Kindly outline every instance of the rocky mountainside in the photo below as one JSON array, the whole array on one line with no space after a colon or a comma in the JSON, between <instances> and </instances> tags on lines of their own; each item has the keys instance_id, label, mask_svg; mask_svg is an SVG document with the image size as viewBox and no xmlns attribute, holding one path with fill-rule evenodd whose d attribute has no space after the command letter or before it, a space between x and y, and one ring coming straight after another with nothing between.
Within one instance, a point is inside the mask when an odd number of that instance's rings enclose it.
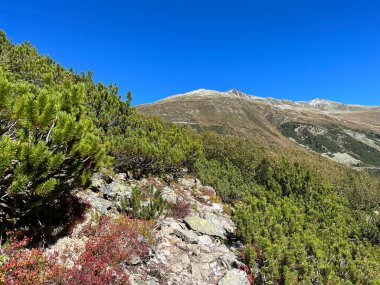
<instances>
[{"instance_id":1,"label":"rocky mountainside","mask_svg":"<svg viewBox=\"0 0 380 285\"><path fill-rule=\"evenodd\" d=\"M69 260L65 259L65 264L74 264L81 252L81 248L87 239L80 234L80 230L86 224L95 222L91 218L97 213L112 217L117 217L119 211L125 210L120 203L124 199L132 199L133 188L153 187L154 191L160 191L165 202L171 205L175 203L182 203L189 206L188 211L184 211L178 216L170 216L163 213L157 220L152 231L153 243L150 247L148 256L142 257L135 255L130 256L126 264L125 269L132 285L185 284L249 285L247 272L241 269L246 268L238 256L241 244L233 240L235 226L229 215L225 213L226 206L218 200L215 190L211 187L202 185L199 180L191 177L181 178L167 185L157 178L144 179L140 180L126 179L125 175L116 175L112 177L98 173L92 178L92 189L77 193L78 197L90 205L86 220L74 229L72 235L58 240L51 248L47 249L47 253L58 252L58 255L70 256ZM150 203L146 201L141 201L142 205Z\"/></svg>"},{"instance_id":2,"label":"rocky mountainside","mask_svg":"<svg viewBox=\"0 0 380 285\"><path fill-rule=\"evenodd\" d=\"M307 102L301 101L280 100L249 95L235 89L225 92L201 89L186 93L172 96L154 103L137 106L137 110L144 115L157 116L165 120L180 124L189 125L198 130L212 130L222 134L234 134L255 136L270 143L279 144L285 147L297 147L301 146L342 163L360 168L380 168L380 107L349 105L322 99L316 99Z\"/></svg>"}]
</instances>

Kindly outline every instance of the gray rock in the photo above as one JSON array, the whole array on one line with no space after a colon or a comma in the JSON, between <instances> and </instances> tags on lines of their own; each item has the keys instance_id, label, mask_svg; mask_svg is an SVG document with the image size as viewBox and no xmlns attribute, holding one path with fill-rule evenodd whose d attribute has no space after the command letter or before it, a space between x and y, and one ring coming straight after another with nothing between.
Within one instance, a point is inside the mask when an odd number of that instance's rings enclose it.
<instances>
[{"instance_id":1,"label":"gray rock","mask_svg":"<svg viewBox=\"0 0 380 285\"><path fill-rule=\"evenodd\" d=\"M193 244L197 244L199 240L198 237L193 231L181 229L179 229L177 228L173 230L173 233L178 237L185 241L185 242Z\"/></svg>"},{"instance_id":2,"label":"gray rock","mask_svg":"<svg viewBox=\"0 0 380 285\"><path fill-rule=\"evenodd\" d=\"M231 269L233 270L228 271L225 275L218 283L218 285L249 285L249 283L247 275L244 271L236 269Z\"/></svg>"},{"instance_id":3,"label":"gray rock","mask_svg":"<svg viewBox=\"0 0 380 285\"><path fill-rule=\"evenodd\" d=\"M194 187L196 187L196 183L195 179L191 178L181 178L177 180L179 181L178 182L183 186L188 189L190 189Z\"/></svg>"},{"instance_id":4,"label":"gray rock","mask_svg":"<svg viewBox=\"0 0 380 285\"><path fill-rule=\"evenodd\" d=\"M107 186L106 192L103 192L106 196L109 199L116 200L122 197L124 197L130 199L132 191L132 188L128 186L122 184L116 181L114 181L108 185Z\"/></svg>"},{"instance_id":5,"label":"gray rock","mask_svg":"<svg viewBox=\"0 0 380 285\"><path fill-rule=\"evenodd\" d=\"M162 189L161 193L163 200L167 202L172 204L176 202L177 198L177 195L175 191L171 188L167 186Z\"/></svg>"},{"instance_id":6,"label":"gray rock","mask_svg":"<svg viewBox=\"0 0 380 285\"><path fill-rule=\"evenodd\" d=\"M159 285L159 280L156 278L148 275L143 277L141 275L135 274L131 274L129 277L130 284L133 285Z\"/></svg>"},{"instance_id":7,"label":"gray rock","mask_svg":"<svg viewBox=\"0 0 380 285\"><path fill-rule=\"evenodd\" d=\"M203 186L202 189L203 189L210 195L216 195L216 191L213 187L209 186Z\"/></svg>"},{"instance_id":8,"label":"gray rock","mask_svg":"<svg viewBox=\"0 0 380 285\"><path fill-rule=\"evenodd\" d=\"M119 181L123 181L127 180L128 177L126 173L118 173L114 176L114 180L115 179Z\"/></svg>"},{"instance_id":9,"label":"gray rock","mask_svg":"<svg viewBox=\"0 0 380 285\"><path fill-rule=\"evenodd\" d=\"M220 216L210 212L206 212L204 216L205 219L209 222L215 225L216 227L221 228L228 232L233 232L234 230L233 225L232 225L229 223L227 221L223 216Z\"/></svg>"},{"instance_id":10,"label":"gray rock","mask_svg":"<svg viewBox=\"0 0 380 285\"><path fill-rule=\"evenodd\" d=\"M202 272L203 271L201 266L199 265L201 264L194 263L192 264L191 265L191 274L193 279L197 280L201 280L203 279Z\"/></svg>"},{"instance_id":11,"label":"gray rock","mask_svg":"<svg viewBox=\"0 0 380 285\"><path fill-rule=\"evenodd\" d=\"M219 237L225 239L224 229L222 225L212 223L209 221L200 217L199 215L195 214L191 214L184 219L184 221L189 227L195 231L199 232L206 235Z\"/></svg>"},{"instance_id":12,"label":"gray rock","mask_svg":"<svg viewBox=\"0 0 380 285\"><path fill-rule=\"evenodd\" d=\"M213 242L211 238L207 235L203 235L198 237L199 241L199 244L202 246L210 246Z\"/></svg>"},{"instance_id":13,"label":"gray rock","mask_svg":"<svg viewBox=\"0 0 380 285\"><path fill-rule=\"evenodd\" d=\"M238 267L243 264L239 261L238 261L236 257L233 253L229 252L221 256L217 261L219 265L227 269L238 268Z\"/></svg>"},{"instance_id":14,"label":"gray rock","mask_svg":"<svg viewBox=\"0 0 380 285\"><path fill-rule=\"evenodd\" d=\"M97 172L99 173L94 173L91 179L91 189L95 191L103 192L106 187L107 187L107 183L104 180L101 173Z\"/></svg>"},{"instance_id":15,"label":"gray rock","mask_svg":"<svg viewBox=\"0 0 380 285\"><path fill-rule=\"evenodd\" d=\"M202 195L204 196L198 196L197 199L198 200L201 202L208 203L210 201L210 197L206 195Z\"/></svg>"},{"instance_id":16,"label":"gray rock","mask_svg":"<svg viewBox=\"0 0 380 285\"><path fill-rule=\"evenodd\" d=\"M171 267L171 270L176 273L178 273L182 272L184 268L183 267L181 263L175 263L177 264L173 264Z\"/></svg>"},{"instance_id":17,"label":"gray rock","mask_svg":"<svg viewBox=\"0 0 380 285\"><path fill-rule=\"evenodd\" d=\"M212 210L215 212L220 213L224 212L224 209L222 204L218 203L213 203L212 206Z\"/></svg>"},{"instance_id":18,"label":"gray rock","mask_svg":"<svg viewBox=\"0 0 380 285\"><path fill-rule=\"evenodd\" d=\"M128 258L127 263L127 264L132 265L137 265L141 263L142 263L142 261L140 257L137 255L133 254Z\"/></svg>"},{"instance_id":19,"label":"gray rock","mask_svg":"<svg viewBox=\"0 0 380 285\"><path fill-rule=\"evenodd\" d=\"M86 194L81 197L85 200L85 201L89 203L92 208L94 208L103 214L107 214L110 209L112 208L113 204L113 203L107 200L91 195L86 195Z\"/></svg>"}]
</instances>

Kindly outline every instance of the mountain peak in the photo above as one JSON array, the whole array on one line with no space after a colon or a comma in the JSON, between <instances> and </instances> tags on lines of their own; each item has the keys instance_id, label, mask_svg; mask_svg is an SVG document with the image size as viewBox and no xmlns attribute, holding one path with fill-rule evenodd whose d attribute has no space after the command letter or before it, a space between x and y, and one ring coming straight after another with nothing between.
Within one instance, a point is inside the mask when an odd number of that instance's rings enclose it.
<instances>
[{"instance_id":1,"label":"mountain peak","mask_svg":"<svg viewBox=\"0 0 380 285\"><path fill-rule=\"evenodd\" d=\"M232 93L236 95L241 95L242 94L247 95L245 93L237 89L234 88L226 92L228 93Z\"/></svg>"}]
</instances>

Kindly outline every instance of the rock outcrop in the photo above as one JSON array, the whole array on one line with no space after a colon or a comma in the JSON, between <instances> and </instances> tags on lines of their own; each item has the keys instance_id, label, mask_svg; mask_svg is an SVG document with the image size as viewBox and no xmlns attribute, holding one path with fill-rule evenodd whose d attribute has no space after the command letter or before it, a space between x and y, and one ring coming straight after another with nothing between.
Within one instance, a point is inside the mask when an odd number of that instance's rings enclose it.
<instances>
[{"instance_id":1,"label":"rock outcrop","mask_svg":"<svg viewBox=\"0 0 380 285\"><path fill-rule=\"evenodd\" d=\"M132 285L182 284L209 285L213 284L230 285L244 285L249 284L247 274L241 269L243 265L237 256L237 248L228 245L235 230L235 226L230 216L224 213L222 203L211 203L215 201L204 193L215 196L215 190L210 187L203 187L199 180L192 178L183 178L170 185L166 185L158 179L127 180L125 175L118 174L105 181L100 174L94 174L92 181L92 189L77 194L94 209L103 214L112 215L118 212L121 197L130 198L133 187L145 187L152 184L155 190L160 190L163 198L168 204L186 200L191 209L184 217L178 218L172 217L167 213L157 219L153 234L155 241L147 260L142 260L138 257L132 256L126 262L125 268L128 272ZM78 237L73 237L71 242L78 242ZM66 236L65 243L71 243ZM210 199L199 198L204 196Z\"/></svg>"}]
</instances>

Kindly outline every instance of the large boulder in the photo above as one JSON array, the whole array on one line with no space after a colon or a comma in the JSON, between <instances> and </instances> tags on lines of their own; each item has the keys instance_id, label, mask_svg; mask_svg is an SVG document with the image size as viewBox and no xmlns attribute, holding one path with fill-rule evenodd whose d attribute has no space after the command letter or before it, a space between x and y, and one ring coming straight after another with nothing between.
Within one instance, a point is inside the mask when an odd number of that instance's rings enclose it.
<instances>
[{"instance_id":1,"label":"large boulder","mask_svg":"<svg viewBox=\"0 0 380 285\"><path fill-rule=\"evenodd\" d=\"M219 237L223 239L225 239L225 231L222 225L214 224L207 220L202 218L197 214L193 213L185 218L184 221L191 229L198 232L206 235Z\"/></svg>"},{"instance_id":2,"label":"large boulder","mask_svg":"<svg viewBox=\"0 0 380 285\"><path fill-rule=\"evenodd\" d=\"M197 235L192 231L184 229L178 228L177 228L173 230L173 232L176 236L180 238L184 241L188 243L197 244L199 240Z\"/></svg>"},{"instance_id":3,"label":"large boulder","mask_svg":"<svg viewBox=\"0 0 380 285\"><path fill-rule=\"evenodd\" d=\"M103 192L105 196L109 199L113 200L117 200L121 197L124 197L130 199L132 191L132 188L116 181L113 181L113 182L108 185L107 184L107 188L106 192Z\"/></svg>"},{"instance_id":4,"label":"large boulder","mask_svg":"<svg viewBox=\"0 0 380 285\"><path fill-rule=\"evenodd\" d=\"M205 219L209 222L215 225L216 227L224 229L224 231L229 232L234 232L234 228L233 224L229 223L226 218L220 215L217 215L211 212L206 212L204 215L204 219Z\"/></svg>"},{"instance_id":5,"label":"large boulder","mask_svg":"<svg viewBox=\"0 0 380 285\"><path fill-rule=\"evenodd\" d=\"M237 269L233 269L229 271L225 274L225 275L218 283L218 285L250 285L246 272Z\"/></svg>"},{"instance_id":6,"label":"large boulder","mask_svg":"<svg viewBox=\"0 0 380 285\"><path fill-rule=\"evenodd\" d=\"M98 197L93 194L84 194L80 197L85 201L93 208L97 210L103 214L107 214L109 210L113 207L113 203L105 199L101 198Z\"/></svg>"}]
</instances>

